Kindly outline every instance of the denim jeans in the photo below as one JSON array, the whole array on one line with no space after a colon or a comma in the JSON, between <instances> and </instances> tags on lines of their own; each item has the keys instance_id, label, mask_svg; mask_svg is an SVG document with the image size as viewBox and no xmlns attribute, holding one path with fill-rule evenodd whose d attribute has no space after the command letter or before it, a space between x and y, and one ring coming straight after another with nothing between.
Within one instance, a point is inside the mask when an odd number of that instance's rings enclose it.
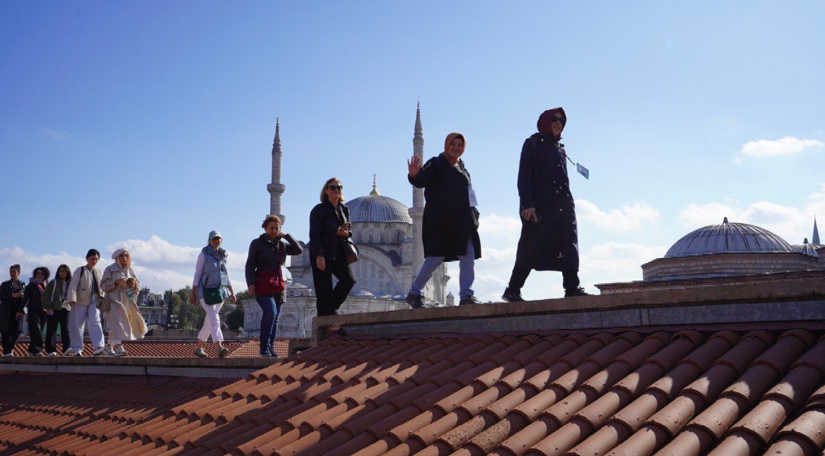
<instances>
[{"instance_id":1,"label":"denim jeans","mask_svg":"<svg viewBox=\"0 0 825 456\"><path fill-rule=\"evenodd\" d=\"M460 272L459 274L460 298L464 298L475 295L471 288L474 281L474 248L472 238L470 238L464 255L458 255ZM430 279L435 271L444 261L445 257L430 256L426 258L418 275L411 285L410 292L419 295L421 294L424 287Z\"/></svg>"},{"instance_id":2,"label":"denim jeans","mask_svg":"<svg viewBox=\"0 0 825 456\"><path fill-rule=\"evenodd\" d=\"M281 295L256 295L255 298L262 310L262 315L260 333L260 353L264 352L274 345L276 334L278 318L281 308L283 300Z\"/></svg>"}]
</instances>

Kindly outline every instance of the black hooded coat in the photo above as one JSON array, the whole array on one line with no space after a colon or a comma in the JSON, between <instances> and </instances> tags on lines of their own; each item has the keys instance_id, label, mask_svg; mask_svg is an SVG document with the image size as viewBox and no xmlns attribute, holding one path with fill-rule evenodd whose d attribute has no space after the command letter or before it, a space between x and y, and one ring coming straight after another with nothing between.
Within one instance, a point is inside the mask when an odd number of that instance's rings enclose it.
<instances>
[{"instance_id":1,"label":"black hooded coat","mask_svg":"<svg viewBox=\"0 0 825 456\"><path fill-rule=\"evenodd\" d=\"M522 219L522 228L517 253L515 268L524 269L566 271L579 271L579 261L577 227L574 200L570 190L564 146L552 134L550 128L550 118L555 114L561 114L566 124L566 116L562 108L554 108L543 113L539 118L538 125L539 132L526 139L523 145L519 164L518 185L520 201L520 211L526 208L535 208L537 216L542 219L536 223Z\"/></svg>"}]
</instances>

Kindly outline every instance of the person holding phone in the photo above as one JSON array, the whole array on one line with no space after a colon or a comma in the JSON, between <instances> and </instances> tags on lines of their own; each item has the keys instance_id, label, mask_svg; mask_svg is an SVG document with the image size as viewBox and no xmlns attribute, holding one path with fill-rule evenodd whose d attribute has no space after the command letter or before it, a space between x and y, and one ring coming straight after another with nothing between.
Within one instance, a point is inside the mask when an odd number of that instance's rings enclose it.
<instances>
[{"instance_id":1,"label":"person holding phone","mask_svg":"<svg viewBox=\"0 0 825 456\"><path fill-rule=\"evenodd\" d=\"M9 270L10 280L3 282L0 286L0 332L2 335L3 357L14 357L13 349L20 332L19 326L21 319L18 315L18 310L24 304L25 284L19 278L22 267L18 264L13 264Z\"/></svg>"},{"instance_id":2,"label":"person holding phone","mask_svg":"<svg viewBox=\"0 0 825 456\"><path fill-rule=\"evenodd\" d=\"M310 259L315 287L317 312L318 316L334 315L356 283L347 259L343 244L352 234L348 208L344 203L343 186L338 178L332 177L325 182L320 195L320 203L313 208L310 214L309 245ZM339 280L333 289L332 280L333 275Z\"/></svg>"},{"instance_id":3,"label":"person holding phone","mask_svg":"<svg viewBox=\"0 0 825 456\"><path fill-rule=\"evenodd\" d=\"M517 185L519 191L522 226L515 263L508 286L501 297L508 302L524 301L520 292L532 270L562 272L565 297L588 295L581 287L578 275L579 259L575 204L570 190L566 164L567 158L564 145L559 142L567 120L564 110L560 106L541 113L537 125L539 131L526 139L522 147Z\"/></svg>"},{"instance_id":4,"label":"person holding phone","mask_svg":"<svg viewBox=\"0 0 825 456\"><path fill-rule=\"evenodd\" d=\"M438 266L447 261L459 261L460 305L480 304L472 289L474 278L474 260L481 258L481 246L478 232L479 220L476 197L470 176L461 157L465 152L466 138L460 133L450 133L446 138L443 152L422 165L414 154L408 162L408 181L417 188L424 188L426 202L423 215L423 228L422 237L425 259L418 274L412 283L406 301L413 309L423 307L422 291Z\"/></svg>"}]
</instances>

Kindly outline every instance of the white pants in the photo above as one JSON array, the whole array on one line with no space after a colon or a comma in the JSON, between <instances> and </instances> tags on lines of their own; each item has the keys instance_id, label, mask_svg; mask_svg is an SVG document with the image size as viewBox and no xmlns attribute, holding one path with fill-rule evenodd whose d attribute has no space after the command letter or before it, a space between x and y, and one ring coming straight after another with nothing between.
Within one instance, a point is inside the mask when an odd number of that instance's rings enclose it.
<instances>
[{"instance_id":1,"label":"white pants","mask_svg":"<svg viewBox=\"0 0 825 456\"><path fill-rule=\"evenodd\" d=\"M213 343L221 342L224 340L221 328L219 313L223 303L211 305L205 303L204 299L200 299L200 303L206 313L203 326L199 333L198 338L201 341L206 342L211 334Z\"/></svg>"},{"instance_id":2,"label":"white pants","mask_svg":"<svg viewBox=\"0 0 825 456\"><path fill-rule=\"evenodd\" d=\"M96 350L104 346L103 333L100 318L100 314L97 308L97 297L93 296L91 301L88 306L76 304L72 307L69 315L70 325L69 323L70 331L71 347L75 353L83 351L83 333L87 323L92 344Z\"/></svg>"}]
</instances>

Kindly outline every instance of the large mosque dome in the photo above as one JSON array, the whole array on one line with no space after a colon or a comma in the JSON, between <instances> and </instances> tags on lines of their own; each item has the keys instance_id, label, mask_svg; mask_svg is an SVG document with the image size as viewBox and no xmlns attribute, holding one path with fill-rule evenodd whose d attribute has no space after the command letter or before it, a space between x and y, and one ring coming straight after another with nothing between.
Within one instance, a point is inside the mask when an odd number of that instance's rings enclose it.
<instances>
[{"instance_id":1,"label":"large mosque dome","mask_svg":"<svg viewBox=\"0 0 825 456\"><path fill-rule=\"evenodd\" d=\"M375 189L369 195L360 197L345 202L349 209L351 221L355 223L362 222L378 222L385 223L400 222L412 224L412 220L405 205L394 199L380 195Z\"/></svg>"},{"instance_id":2,"label":"large mosque dome","mask_svg":"<svg viewBox=\"0 0 825 456\"><path fill-rule=\"evenodd\" d=\"M684 236L667 251L664 258L676 258L724 253L779 253L795 251L785 240L773 233L761 227L742 223L729 223L726 217L722 224L707 226L696 230Z\"/></svg>"},{"instance_id":3,"label":"large mosque dome","mask_svg":"<svg viewBox=\"0 0 825 456\"><path fill-rule=\"evenodd\" d=\"M761 227L742 223L730 223L726 217L723 223L704 227L687 234L676 242L663 257L642 265L644 282L669 280L740 276L803 271L822 269L816 253L792 246L779 236Z\"/></svg>"}]
</instances>

